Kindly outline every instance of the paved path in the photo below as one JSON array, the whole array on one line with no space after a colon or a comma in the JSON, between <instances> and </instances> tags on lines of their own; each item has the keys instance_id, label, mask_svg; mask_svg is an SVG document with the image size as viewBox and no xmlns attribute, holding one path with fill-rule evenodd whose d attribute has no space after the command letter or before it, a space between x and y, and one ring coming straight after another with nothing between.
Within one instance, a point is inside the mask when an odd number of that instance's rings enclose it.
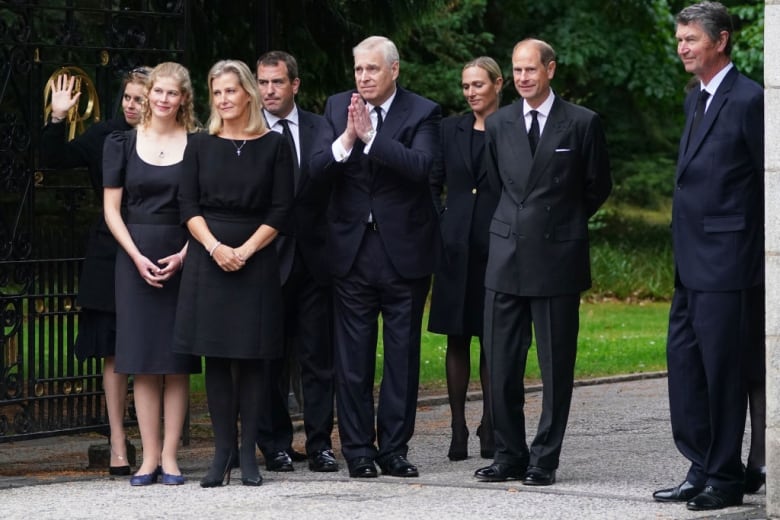
<instances>
[{"instance_id":1,"label":"paved path","mask_svg":"<svg viewBox=\"0 0 780 520\"><path fill-rule=\"evenodd\" d=\"M682 504L660 504L651 499L653 489L679 483L685 475L686 463L678 454L671 439L665 377L576 387L574 394L569 426L555 486L534 489L516 482L480 483L472 477L474 470L488 463L478 457L478 439L472 434L469 447L472 457L462 462L449 462L446 457L449 440L449 409L440 398L421 402L409 457L420 468L420 479L403 479L387 477L362 481L349 479L345 469L333 474L311 473L304 463L297 463L295 472L283 474L261 471L266 482L259 489L241 486L238 469L229 487L202 490L197 483L210 462L211 448L196 443L181 452L181 467L189 480L184 486L132 488L126 478L110 479L101 471L85 471L87 446L96 438L79 436L0 444L0 515L7 518L164 518L300 518L319 519L450 518L617 519L674 519L713 518L713 514L689 512ZM718 519L765 519L765 496L763 488L757 495L746 495L744 506L720 511ZM541 393L527 395L528 423L534 427L540 408ZM470 430L475 431L482 402L472 401L467 404ZM301 433L297 434L296 445L302 445Z\"/></svg>"}]
</instances>

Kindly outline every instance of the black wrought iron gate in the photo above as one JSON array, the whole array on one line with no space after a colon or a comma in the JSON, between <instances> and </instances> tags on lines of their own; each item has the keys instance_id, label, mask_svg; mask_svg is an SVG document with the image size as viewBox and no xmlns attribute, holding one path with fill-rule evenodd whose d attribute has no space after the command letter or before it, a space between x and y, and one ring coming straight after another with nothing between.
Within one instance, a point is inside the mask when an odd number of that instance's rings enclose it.
<instances>
[{"instance_id":1,"label":"black wrought iron gate","mask_svg":"<svg viewBox=\"0 0 780 520\"><path fill-rule=\"evenodd\" d=\"M107 421L98 361L78 362L71 351L77 331L79 310L75 303L77 283L88 226L99 210L84 172L55 172L38 168L37 150L46 104L44 92L46 82L61 66L72 65L81 68L95 83L93 111L107 118L117 116L117 93L123 73L135 66L173 60L186 63L187 0L0 0L0 249L0 442L71 432L106 429Z\"/></svg>"}]
</instances>

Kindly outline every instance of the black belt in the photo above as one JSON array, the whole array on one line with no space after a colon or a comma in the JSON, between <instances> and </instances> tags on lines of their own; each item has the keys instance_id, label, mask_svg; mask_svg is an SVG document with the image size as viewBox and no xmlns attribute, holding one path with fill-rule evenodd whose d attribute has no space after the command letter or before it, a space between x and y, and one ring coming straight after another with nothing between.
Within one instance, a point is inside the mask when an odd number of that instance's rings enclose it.
<instances>
[{"instance_id":1,"label":"black belt","mask_svg":"<svg viewBox=\"0 0 780 520\"><path fill-rule=\"evenodd\" d=\"M371 231L378 231L378 226L375 220L371 222L367 222L366 225L367 229Z\"/></svg>"}]
</instances>

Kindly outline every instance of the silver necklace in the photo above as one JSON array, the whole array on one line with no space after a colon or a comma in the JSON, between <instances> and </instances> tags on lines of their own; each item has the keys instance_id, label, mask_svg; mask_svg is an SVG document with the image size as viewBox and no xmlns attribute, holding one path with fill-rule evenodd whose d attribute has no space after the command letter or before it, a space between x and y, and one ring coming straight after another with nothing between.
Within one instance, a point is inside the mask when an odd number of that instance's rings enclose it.
<instances>
[{"instance_id":1,"label":"silver necklace","mask_svg":"<svg viewBox=\"0 0 780 520\"><path fill-rule=\"evenodd\" d=\"M158 153L158 157L162 159L163 158L165 157L165 153L164 150L161 150L159 154Z\"/></svg>"},{"instance_id":2,"label":"silver necklace","mask_svg":"<svg viewBox=\"0 0 780 520\"><path fill-rule=\"evenodd\" d=\"M231 139L231 143L232 143L236 150L236 155L239 156L241 155L241 151L245 144L246 144L247 140L245 139L240 146L236 144L236 142L235 141Z\"/></svg>"}]
</instances>

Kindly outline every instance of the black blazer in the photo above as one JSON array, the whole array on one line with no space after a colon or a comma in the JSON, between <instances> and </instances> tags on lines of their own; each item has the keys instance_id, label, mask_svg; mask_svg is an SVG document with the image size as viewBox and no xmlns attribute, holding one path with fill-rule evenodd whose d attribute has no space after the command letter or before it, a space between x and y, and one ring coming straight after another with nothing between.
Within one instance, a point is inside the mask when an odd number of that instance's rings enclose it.
<instances>
[{"instance_id":1,"label":"black blazer","mask_svg":"<svg viewBox=\"0 0 780 520\"><path fill-rule=\"evenodd\" d=\"M590 110L564 101L556 96L535 154L531 154L520 100L488 117L486 124L487 138L485 157L489 181L500 193L500 199L490 226L489 256L485 282L488 289L521 296L544 297L579 293L591 287L589 253L588 220L607 198L612 186L605 136L598 116Z\"/></svg>"},{"instance_id":2,"label":"black blazer","mask_svg":"<svg viewBox=\"0 0 780 520\"><path fill-rule=\"evenodd\" d=\"M489 184L484 160L476 171L472 154L472 135L475 118L472 112L465 115L449 117L442 121L441 137L442 157L435 171L433 187L435 200L442 207L440 222L443 252L440 256L434 278L430 313L429 330L436 332L459 335L463 334L463 318L466 306L467 283L469 274L469 261L482 266L483 277L488 254L488 228L498 201L498 193ZM442 184L446 185L446 203L441 204Z\"/></svg>"},{"instance_id":3,"label":"black blazer","mask_svg":"<svg viewBox=\"0 0 780 520\"><path fill-rule=\"evenodd\" d=\"M759 85L732 68L727 74L712 98L704 118L686 150L692 120L699 91L698 86L691 91L685 101L686 124L682 135L673 197L672 228L677 283L698 291L740 290L762 284L764 277L764 91Z\"/></svg>"},{"instance_id":4,"label":"black blazer","mask_svg":"<svg viewBox=\"0 0 780 520\"><path fill-rule=\"evenodd\" d=\"M327 228L326 213L330 195L330 183L325 179L314 180L311 175L311 156L313 151L331 145L329 127L324 117L298 108L299 119L300 161L300 173L295 186L295 195L292 213L292 232L288 235L281 235L277 238L280 255L281 284L286 283L292 268L296 247L309 272L319 285L327 285L331 281L326 258Z\"/></svg>"},{"instance_id":5,"label":"black blazer","mask_svg":"<svg viewBox=\"0 0 780 520\"><path fill-rule=\"evenodd\" d=\"M348 159L342 163L334 159L330 143L346 129L347 111L353 90L330 96L326 103L325 116L330 126L328 145L315 152L312 158L311 177L332 179L332 193L328 213L329 235L329 252L332 272L339 277L346 275L352 267L365 231L369 212L373 214L389 258L401 277L412 279L430 275L434 267L434 249L438 235L438 221L432 200L429 178L436 158L439 154L440 108L436 103L398 87L396 96L385 117L382 128L373 141L369 154L364 154L364 144L358 140Z\"/></svg>"}]
</instances>

